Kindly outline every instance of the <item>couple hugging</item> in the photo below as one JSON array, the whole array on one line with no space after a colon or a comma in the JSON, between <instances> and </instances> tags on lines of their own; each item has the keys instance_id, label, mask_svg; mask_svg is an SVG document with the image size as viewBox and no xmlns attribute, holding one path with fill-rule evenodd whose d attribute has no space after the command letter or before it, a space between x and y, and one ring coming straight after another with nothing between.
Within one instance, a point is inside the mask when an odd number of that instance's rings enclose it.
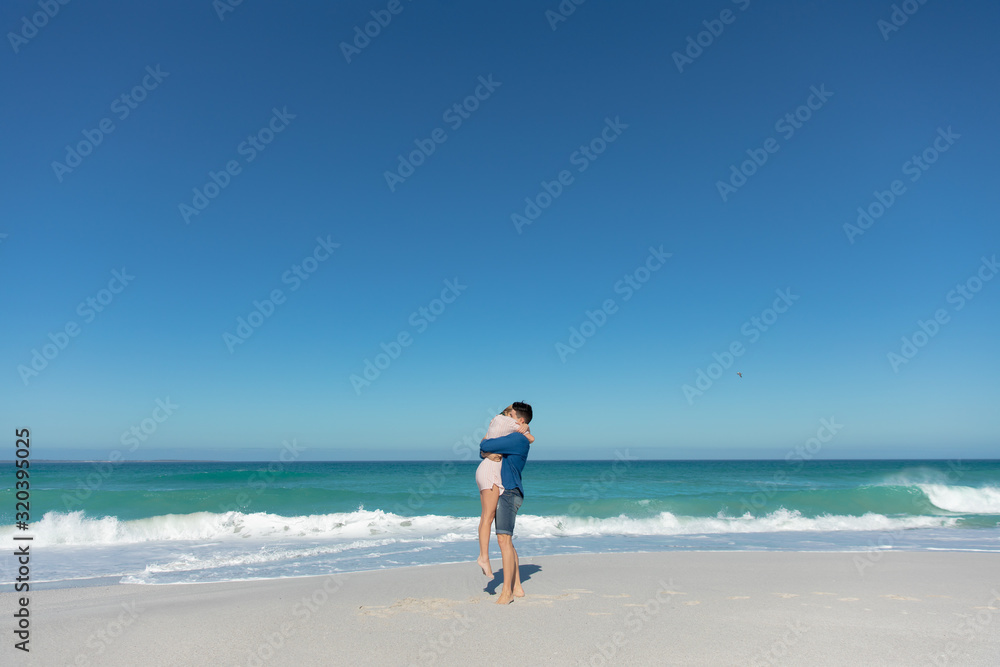
<instances>
[{"instance_id":1,"label":"couple hugging","mask_svg":"<svg viewBox=\"0 0 1000 667\"><path fill-rule=\"evenodd\" d=\"M532 406L522 402L515 402L492 420L481 444L481 456L483 460L476 471L476 481L480 492L482 511L479 527L480 554L477 561L486 576L493 576L489 558L490 525L495 521L497 540L501 551L504 580L498 604L508 604L516 597L524 597L520 578L518 557L512 543L512 538L516 515L523 501L521 475L533 438L528 427L532 417Z\"/></svg>"}]
</instances>

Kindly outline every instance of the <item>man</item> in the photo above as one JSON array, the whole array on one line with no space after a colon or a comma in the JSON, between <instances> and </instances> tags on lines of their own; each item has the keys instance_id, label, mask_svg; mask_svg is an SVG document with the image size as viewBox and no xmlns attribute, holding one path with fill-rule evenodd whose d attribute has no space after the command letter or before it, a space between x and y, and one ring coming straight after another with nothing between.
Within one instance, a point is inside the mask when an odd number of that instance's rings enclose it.
<instances>
[{"instance_id":1,"label":"man","mask_svg":"<svg viewBox=\"0 0 1000 667\"><path fill-rule=\"evenodd\" d=\"M521 476L531 444L525 435L518 431L505 436L481 441L481 451L505 455L502 461L501 476L504 492L500 496L496 511L495 530L501 551L504 576L503 586L497 604L508 604L516 597L523 597L524 593L520 580L518 556L512 542L512 537L517 513L523 501L523 492ZM511 406L515 415L526 424L530 423L532 416L532 406L522 402L515 402Z\"/></svg>"}]
</instances>

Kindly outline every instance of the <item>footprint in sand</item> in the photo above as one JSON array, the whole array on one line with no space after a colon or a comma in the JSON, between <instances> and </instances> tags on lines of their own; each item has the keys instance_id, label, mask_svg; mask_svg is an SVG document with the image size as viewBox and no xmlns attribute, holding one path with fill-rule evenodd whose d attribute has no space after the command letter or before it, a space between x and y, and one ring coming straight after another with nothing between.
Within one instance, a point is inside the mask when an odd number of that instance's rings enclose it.
<instances>
[{"instance_id":1,"label":"footprint in sand","mask_svg":"<svg viewBox=\"0 0 1000 667\"><path fill-rule=\"evenodd\" d=\"M701 603L700 601L686 601L682 603L687 606L692 606L697 605Z\"/></svg>"},{"instance_id":2,"label":"footprint in sand","mask_svg":"<svg viewBox=\"0 0 1000 667\"><path fill-rule=\"evenodd\" d=\"M811 594L816 595L820 595L835 596L838 594L827 592L814 592Z\"/></svg>"},{"instance_id":3,"label":"footprint in sand","mask_svg":"<svg viewBox=\"0 0 1000 667\"><path fill-rule=\"evenodd\" d=\"M388 606L360 606L358 613L362 615L374 616L380 618L387 618L403 612L422 613L445 619L459 617L460 615L453 607L461 604L465 601L439 598L426 598L422 599L412 598L407 598L397 601Z\"/></svg>"},{"instance_id":4,"label":"footprint in sand","mask_svg":"<svg viewBox=\"0 0 1000 667\"><path fill-rule=\"evenodd\" d=\"M773 593L773 595L784 598L792 598L800 596L798 594L786 593Z\"/></svg>"},{"instance_id":5,"label":"footprint in sand","mask_svg":"<svg viewBox=\"0 0 1000 667\"><path fill-rule=\"evenodd\" d=\"M612 595L608 594L604 594L600 597L609 598L628 598L632 595L623 593L621 594Z\"/></svg>"},{"instance_id":6,"label":"footprint in sand","mask_svg":"<svg viewBox=\"0 0 1000 667\"><path fill-rule=\"evenodd\" d=\"M896 600L905 601L922 601L918 598L897 595L893 594L889 594L887 595L880 595L879 597Z\"/></svg>"},{"instance_id":7,"label":"footprint in sand","mask_svg":"<svg viewBox=\"0 0 1000 667\"><path fill-rule=\"evenodd\" d=\"M568 592L559 595L553 596L553 599L557 599L562 600L562 599L571 600L577 600L580 596L577 594L572 592Z\"/></svg>"},{"instance_id":8,"label":"footprint in sand","mask_svg":"<svg viewBox=\"0 0 1000 667\"><path fill-rule=\"evenodd\" d=\"M559 595L550 595L534 594L528 597L527 601L533 604L542 604L551 605L556 600L575 600L580 598L576 593L564 593Z\"/></svg>"},{"instance_id":9,"label":"footprint in sand","mask_svg":"<svg viewBox=\"0 0 1000 667\"><path fill-rule=\"evenodd\" d=\"M750 599L750 596L731 596L726 598L726 599L733 600L739 600Z\"/></svg>"},{"instance_id":10,"label":"footprint in sand","mask_svg":"<svg viewBox=\"0 0 1000 667\"><path fill-rule=\"evenodd\" d=\"M848 597L844 598L838 598L838 601L845 602L850 602L859 601L859 598L851 597Z\"/></svg>"}]
</instances>

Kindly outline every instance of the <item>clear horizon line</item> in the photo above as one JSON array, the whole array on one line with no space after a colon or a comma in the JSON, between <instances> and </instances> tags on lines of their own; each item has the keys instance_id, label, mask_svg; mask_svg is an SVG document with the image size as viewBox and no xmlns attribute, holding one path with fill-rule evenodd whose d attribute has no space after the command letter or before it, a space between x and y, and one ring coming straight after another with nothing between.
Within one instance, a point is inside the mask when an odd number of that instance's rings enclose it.
<instances>
[{"instance_id":1,"label":"clear horizon line","mask_svg":"<svg viewBox=\"0 0 1000 667\"><path fill-rule=\"evenodd\" d=\"M878 461L891 462L928 461L967 461L1000 462L1000 458L925 457L909 458L878 458L874 457L854 458L826 458L814 457L810 459L758 458L716 458L702 459L684 458L676 459L654 458L638 458L631 461L660 462L781 462L790 463ZM114 463L118 464L133 463L272 463L274 459L124 459L114 461L107 459L32 459L32 463ZM283 461L282 464L319 462L324 463L454 463L475 462L475 459L299 459L292 461ZM566 459L532 458L531 462L561 462L586 461L613 462L619 460L614 458L574 458ZM14 459L0 460L0 463L13 463Z\"/></svg>"}]
</instances>

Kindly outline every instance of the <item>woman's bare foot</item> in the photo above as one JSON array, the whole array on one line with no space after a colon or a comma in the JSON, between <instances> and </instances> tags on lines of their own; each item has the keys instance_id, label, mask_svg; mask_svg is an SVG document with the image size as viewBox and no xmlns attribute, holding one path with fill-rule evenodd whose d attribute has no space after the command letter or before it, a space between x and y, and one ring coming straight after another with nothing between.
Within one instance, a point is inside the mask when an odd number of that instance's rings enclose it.
<instances>
[{"instance_id":1,"label":"woman's bare foot","mask_svg":"<svg viewBox=\"0 0 1000 667\"><path fill-rule=\"evenodd\" d=\"M478 558L477 563L482 569L484 575L492 578L493 574L490 562L488 558L486 559Z\"/></svg>"},{"instance_id":2,"label":"woman's bare foot","mask_svg":"<svg viewBox=\"0 0 1000 667\"><path fill-rule=\"evenodd\" d=\"M509 604L513 601L513 596L505 591L503 591L497 601L496 604L504 605Z\"/></svg>"},{"instance_id":3,"label":"woman's bare foot","mask_svg":"<svg viewBox=\"0 0 1000 667\"><path fill-rule=\"evenodd\" d=\"M524 597L525 595L523 588L519 585L515 585L513 589L513 597Z\"/></svg>"}]
</instances>

